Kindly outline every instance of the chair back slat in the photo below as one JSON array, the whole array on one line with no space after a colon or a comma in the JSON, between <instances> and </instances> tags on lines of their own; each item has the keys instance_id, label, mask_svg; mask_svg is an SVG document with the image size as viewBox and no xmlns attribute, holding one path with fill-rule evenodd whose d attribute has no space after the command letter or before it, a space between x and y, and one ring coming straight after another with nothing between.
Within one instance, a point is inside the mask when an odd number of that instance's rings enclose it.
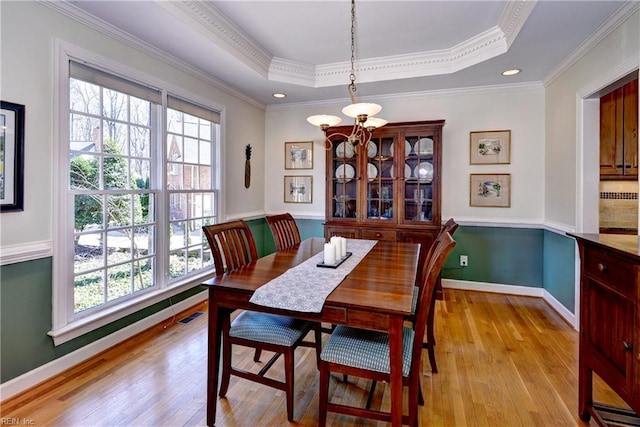
<instances>
[{"instance_id":1,"label":"chair back slat","mask_svg":"<svg viewBox=\"0 0 640 427\"><path fill-rule=\"evenodd\" d=\"M425 277L424 276L426 272L425 268L433 254L434 249L437 247L439 241L447 231L452 237L459 225L453 218L450 218L441 228L436 237L429 248L426 257L424 258L424 262L421 266L418 272L416 285L421 287L424 282Z\"/></svg>"},{"instance_id":2,"label":"chair back slat","mask_svg":"<svg viewBox=\"0 0 640 427\"><path fill-rule=\"evenodd\" d=\"M281 214L268 216L267 215L266 220L270 228L273 235L276 248L276 250L282 250L300 243L301 237L296 223L292 215L288 213Z\"/></svg>"},{"instance_id":3,"label":"chair back slat","mask_svg":"<svg viewBox=\"0 0 640 427\"><path fill-rule=\"evenodd\" d=\"M224 223L203 226L203 230L207 238L212 254L217 275L221 275L228 271L236 269L257 259L257 250L253 236L246 222L242 220L237 220Z\"/></svg>"},{"instance_id":4,"label":"chair back slat","mask_svg":"<svg viewBox=\"0 0 640 427\"><path fill-rule=\"evenodd\" d=\"M429 312L432 308L432 299L435 298L435 289L437 281L443 266L456 244L450 233L446 231L440 235L432 251L430 259L425 260L423 284L417 307L417 317L413 324L415 333L412 351L412 366L411 364L412 376L419 373L413 369L419 369L423 340Z\"/></svg>"}]
</instances>

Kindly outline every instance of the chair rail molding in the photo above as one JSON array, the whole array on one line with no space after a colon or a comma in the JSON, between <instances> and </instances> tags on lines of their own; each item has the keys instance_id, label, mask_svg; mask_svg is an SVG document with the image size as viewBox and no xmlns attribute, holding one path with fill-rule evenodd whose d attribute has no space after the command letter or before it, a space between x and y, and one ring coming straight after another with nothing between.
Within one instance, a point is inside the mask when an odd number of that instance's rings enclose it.
<instances>
[{"instance_id":1,"label":"chair rail molding","mask_svg":"<svg viewBox=\"0 0 640 427\"><path fill-rule=\"evenodd\" d=\"M6 265L49 257L53 256L53 244L51 240L45 241L35 242L13 245L0 247L0 265Z\"/></svg>"}]
</instances>

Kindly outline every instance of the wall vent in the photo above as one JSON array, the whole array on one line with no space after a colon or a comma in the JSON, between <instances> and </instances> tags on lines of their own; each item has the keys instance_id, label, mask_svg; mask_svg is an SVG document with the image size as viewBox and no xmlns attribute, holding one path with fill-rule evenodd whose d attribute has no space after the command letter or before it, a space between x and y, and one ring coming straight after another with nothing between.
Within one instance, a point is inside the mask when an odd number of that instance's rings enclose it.
<instances>
[{"instance_id":1,"label":"wall vent","mask_svg":"<svg viewBox=\"0 0 640 427\"><path fill-rule=\"evenodd\" d=\"M178 321L178 323L186 324L190 322L203 315L205 313L203 312L194 312L188 316Z\"/></svg>"}]
</instances>

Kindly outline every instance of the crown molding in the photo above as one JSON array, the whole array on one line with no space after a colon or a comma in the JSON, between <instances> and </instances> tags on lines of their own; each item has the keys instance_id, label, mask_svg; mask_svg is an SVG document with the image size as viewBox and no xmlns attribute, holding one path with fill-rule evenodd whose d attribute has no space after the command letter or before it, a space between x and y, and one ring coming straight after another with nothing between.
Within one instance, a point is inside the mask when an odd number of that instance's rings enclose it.
<instances>
[{"instance_id":1,"label":"crown molding","mask_svg":"<svg viewBox=\"0 0 640 427\"><path fill-rule=\"evenodd\" d=\"M549 86L565 72L569 69L613 31L621 25L635 13L640 9L640 2L627 2L608 20L603 24L569 56L554 70L543 79L543 83L545 87Z\"/></svg>"},{"instance_id":2,"label":"crown molding","mask_svg":"<svg viewBox=\"0 0 640 427\"><path fill-rule=\"evenodd\" d=\"M429 76L452 73L476 64L506 52L507 46L504 34L497 26L480 34L449 49L359 60L354 64L361 83ZM350 62L344 62L312 66L278 58L277 61L273 61L269 73L269 80L312 87L329 87L343 85L348 79L350 72Z\"/></svg>"},{"instance_id":3,"label":"crown molding","mask_svg":"<svg viewBox=\"0 0 640 427\"><path fill-rule=\"evenodd\" d=\"M500 19L499 26L504 33L507 44L507 48L509 48L524 25L530 14L533 10L538 0L527 1L529 0L520 0L508 2Z\"/></svg>"},{"instance_id":4,"label":"crown molding","mask_svg":"<svg viewBox=\"0 0 640 427\"><path fill-rule=\"evenodd\" d=\"M198 30L203 35L218 46L222 45L223 49L264 77L268 76L270 66L273 56L265 49L228 18L210 2L194 1L161 1L156 3L177 18L181 18L189 25Z\"/></svg>"},{"instance_id":5,"label":"crown molding","mask_svg":"<svg viewBox=\"0 0 640 427\"><path fill-rule=\"evenodd\" d=\"M268 80L308 87L327 87L343 85L350 72L350 63L346 61L338 63L311 65L273 56L209 2L191 1L180 1L164 2L155 3L187 24L258 74ZM356 62L356 68L361 82L385 81L453 73L499 55L506 52L534 8L536 1L519 0L515 2L507 2L498 25L450 48L402 55L364 59ZM141 51L161 61L195 76L232 95L261 108L265 107L222 82L205 74L186 63L135 37L120 30L108 23L94 17L67 1L44 0L42 3L129 46Z\"/></svg>"},{"instance_id":6,"label":"crown molding","mask_svg":"<svg viewBox=\"0 0 640 427\"><path fill-rule=\"evenodd\" d=\"M317 72L315 66L285 59L283 58L274 57L269 68L268 79L271 81L275 81L309 87L316 87L316 76Z\"/></svg>"},{"instance_id":7,"label":"crown molding","mask_svg":"<svg viewBox=\"0 0 640 427\"><path fill-rule=\"evenodd\" d=\"M179 2L157 2L162 7L194 28L206 37L268 80L310 87L328 87L342 85L351 70L349 61L314 66L284 58L275 57L230 20L218 9L208 2L188 1ZM410 78L452 73L505 53L517 35L535 5L536 1L521 0L517 2L508 2L500 19L500 25L483 32L450 48L435 51L419 52L412 54L365 59L357 62L356 67L361 82L384 81L401 78Z\"/></svg>"},{"instance_id":8,"label":"crown molding","mask_svg":"<svg viewBox=\"0 0 640 427\"><path fill-rule=\"evenodd\" d=\"M153 58L158 61L168 65L196 78L226 93L252 105L258 108L264 109L265 105L251 98L220 80L216 79L185 62L150 44L121 30L114 26L88 13L66 0L62 1L48 0L38 0L39 3L44 5L61 14L70 18L75 21L87 26L125 45Z\"/></svg>"},{"instance_id":9,"label":"crown molding","mask_svg":"<svg viewBox=\"0 0 640 427\"><path fill-rule=\"evenodd\" d=\"M508 48L508 43L506 35L500 27L496 26L479 34L448 49L359 60L354 64L361 83L428 76L453 73L507 52ZM269 71L269 80L312 87L327 87L343 85L350 73L350 62L343 62L313 66L279 58L273 59ZM516 9L520 18L528 16ZM518 29L522 27L520 23Z\"/></svg>"}]
</instances>

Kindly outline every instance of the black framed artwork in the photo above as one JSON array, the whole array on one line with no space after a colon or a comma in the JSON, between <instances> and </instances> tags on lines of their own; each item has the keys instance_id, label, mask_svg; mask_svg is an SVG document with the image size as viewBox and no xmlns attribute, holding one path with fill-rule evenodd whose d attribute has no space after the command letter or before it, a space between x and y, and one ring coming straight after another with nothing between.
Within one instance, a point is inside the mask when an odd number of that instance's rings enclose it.
<instances>
[{"instance_id":1,"label":"black framed artwork","mask_svg":"<svg viewBox=\"0 0 640 427\"><path fill-rule=\"evenodd\" d=\"M25 106L18 104L1 101L0 120L0 212L23 211L24 184L24 134Z\"/></svg>"}]
</instances>

